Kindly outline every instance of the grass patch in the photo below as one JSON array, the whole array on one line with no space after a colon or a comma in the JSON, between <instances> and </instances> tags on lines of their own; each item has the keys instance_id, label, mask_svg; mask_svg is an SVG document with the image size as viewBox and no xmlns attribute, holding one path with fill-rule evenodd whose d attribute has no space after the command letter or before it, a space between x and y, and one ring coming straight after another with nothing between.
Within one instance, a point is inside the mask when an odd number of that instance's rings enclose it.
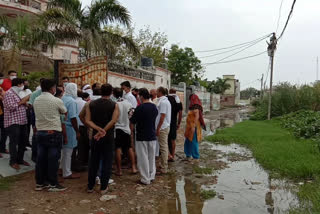
<instances>
[{"instance_id":1,"label":"grass patch","mask_svg":"<svg viewBox=\"0 0 320 214\"><path fill-rule=\"evenodd\" d=\"M215 197L216 196L216 192L213 190L201 190L201 191L200 195L202 200L207 200Z\"/></svg>"},{"instance_id":2,"label":"grass patch","mask_svg":"<svg viewBox=\"0 0 320 214\"><path fill-rule=\"evenodd\" d=\"M307 211L313 213L320 213L320 154L317 147L317 143L311 140L301 139L296 138L291 132L283 128L281 128L279 120L272 120L270 121L247 121L237 124L233 127L220 130L213 136L207 137L207 141L225 143L223 144L236 143L245 146L251 150L256 159L265 169L269 170L271 177L276 178L285 177L291 179L300 181L303 179L312 179L314 183L308 183L299 187L298 197L302 202L302 209L292 210L291 213L303 213Z\"/></svg>"},{"instance_id":3,"label":"grass patch","mask_svg":"<svg viewBox=\"0 0 320 214\"><path fill-rule=\"evenodd\" d=\"M253 155L257 160L265 169L269 170L274 177L288 177L292 179L313 179L320 175L320 154L318 149L316 143L310 140L300 139L295 138L291 133L280 126L279 121L273 120L271 121L247 121L237 124L234 127L216 131L218 132L215 135L207 137L207 141L225 143L223 144L236 143L246 146L252 151Z\"/></svg>"},{"instance_id":4,"label":"grass patch","mask_svg":"<svg viewBox=\"0 0 320 214\"><path fill-rule=\"evenodd\" d=\"M203 167L195 166L193 169L194 173L199 174L212 174L213 170L213 168L207 167Z\"/></svg>"},{"instance_id":5,"label":"grass patch","mask_svg":"<svg viewBox=\"0 0 320 214\"><path fill-rule=\"evenodd\" d=\"M13 184L17 181L17 178L15 177L4 177L6 178L0 177L0 191L5 191L10 189Z\"/></svg>"}]
</instances>

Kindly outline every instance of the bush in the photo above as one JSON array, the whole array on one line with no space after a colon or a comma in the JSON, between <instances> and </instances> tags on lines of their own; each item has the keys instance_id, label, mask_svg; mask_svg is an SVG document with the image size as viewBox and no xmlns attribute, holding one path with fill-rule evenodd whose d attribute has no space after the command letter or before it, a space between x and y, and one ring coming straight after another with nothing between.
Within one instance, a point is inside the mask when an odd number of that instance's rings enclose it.
<instances>
[{"instance_id":1,"label":"bush","mask_svg":"<svg viewBox=\"0 0 320 214\"><path fill-rule=\"evenodd\" d=\"M308 139L319 139L320 133L320 114L319 112L302 110L283 116L281 119L281 126L292 131L295 136L299 138Z\"/></svg>"},{"instance_id":2,"label":"bush","mask_svg":"<svg viewBox=\"0 0 320 214\"><path fill-rule=\"evenodd\" d=\"M287 114L301 110L311 110L313 111L320 110L320 83L316 83L312 86L306 85L300 86L292 85L286 82L275 86L272 96L272 107L271 116L274 117L282 116ZM268 108L268 96L265 96L264 98L256 108L256 112L252 115L251 120L263 120L267 118Z\"/></svg>"}]
</instances>

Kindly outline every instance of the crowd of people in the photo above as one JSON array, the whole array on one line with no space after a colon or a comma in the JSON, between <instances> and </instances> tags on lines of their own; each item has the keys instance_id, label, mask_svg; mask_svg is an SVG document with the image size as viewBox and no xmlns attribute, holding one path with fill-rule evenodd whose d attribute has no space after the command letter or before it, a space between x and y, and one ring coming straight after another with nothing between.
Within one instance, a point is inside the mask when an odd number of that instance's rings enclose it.
<instances>
[{"instance_id":1,"label":"crowd of people","mask_svg":"<svg viewBox=\"0 0 320 214\"><path fill-rule=\"evenodd\" d=\"M34 92L29 89L28 81L17 77L17 72L9 71L9 78L5 78L0 73L0 126L1 130L0 153L10 153L10 166L19 171L20 165L31 166L24 159L24 153L27 146L32 147L32 159L36 164L35 176L36 182L35 190L40 191L46 189L53 192L65 190L67 188L60 185L58 177L60 176L64 179L78 179L81 171L88 170L88 178L87 193L93 193L95 185L100 185L101 194L106 194L110 182L113 168L115 176L122 176L123 165L129 165L132 174L141 173L139 183L149 185L155 180L156 176L168 173L168 162L175 161L175 154L177 131L181 126L183 106L175 89L168 89L161 87L149 91L145 88L132 89L129 81L125 81L118 87L113 87L109 84L86 84L80 88L67 77L62 78L63 85L57 85L54 80L46 79L40 79L40 84ZM186 156L186 160L199 159L199 143L202 137L201 131L205 126L202 114L202 105L198 96L193 94L189 97L190 103L186 124L184 149ZM6 148L7 137L9 137L9 152ZM28 142L32 127L32 143Z\"/></svg>"}]
</instances>

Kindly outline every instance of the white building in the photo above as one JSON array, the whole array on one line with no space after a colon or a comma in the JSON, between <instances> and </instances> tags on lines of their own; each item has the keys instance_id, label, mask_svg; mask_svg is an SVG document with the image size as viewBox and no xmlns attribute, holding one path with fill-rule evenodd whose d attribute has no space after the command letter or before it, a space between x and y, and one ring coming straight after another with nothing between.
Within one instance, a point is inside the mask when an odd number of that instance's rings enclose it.
<instances>
[{"instance_id":1,"label":"white building","mask_svg":"<svg viewBox=\"0 0 320 214\"><path fill-rule=\"evenodd\" d=\"M6 15L10 21L14 22L14 19L19 16L32 16L40 13L46 10L47 6L48 0L0 0L0 15ZM63 60L67 63L77 63L78 59L79 51L78 42L73 42L59 41L57 45L52 49L48 48L46 44L41 45L40 49L43 55L55 60ZM36 63L37 59L32 58L31 56L27 54L23 54L22 64L28 64L33 63L36 67L37 61Z\"/></svg>"}]
</instances>

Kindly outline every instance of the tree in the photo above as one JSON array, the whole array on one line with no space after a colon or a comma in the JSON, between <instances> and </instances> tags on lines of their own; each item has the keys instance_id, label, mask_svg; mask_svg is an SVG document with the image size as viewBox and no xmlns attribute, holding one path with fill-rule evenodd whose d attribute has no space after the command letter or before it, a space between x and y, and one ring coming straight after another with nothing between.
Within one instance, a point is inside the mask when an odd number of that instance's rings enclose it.
<instances>
[{"instance_id":1,"label":"tree","mask_svg":"<svg viewBox=\"0 0 320 214\"><path fill-rule=\"evenodd\" d=\"M154 32L151 31L150 26L148 26L144 29L140 29L138 35L136 39L136 41L139 47L141 54L141 56L145 57L152 58L155 66L162 66L162 64L166 62L165 57L165 46L168 42L168 38L166 34L160 31Z\"/></svg>"},{"instance_id":2,"label":"tree","mask_svg":"<svg viewBox=\"0 0 320 214\"><path fill-rule=\"evenodd\" d=\"M20 75L22 71L22 54L25 50L30 55L41 56L40 51L39 45L44 43L52 48L56 43L56 38L52 30L49 30L47 23L38 16L33 17L23 16L24 17L19 16L12 22L5 16L0 16L0 28L2 32L0 39L0 46L4 49L12 49L11 62L12 64L14 61L14 59L18 54L19 72Z\"/></svg>"},{"instance_id":3,"label":"tree","mask_svg":"<svg viewBox=\"0 0 320 214\"><path fill-rule=\"evenodd\" d=\"M188 84L192 84L194 80L201 79L203 75L204 71L203 66L202 68L201 62L195 55L195 54L192 49L187 47L183 49L184 48L181 48L177 45L172 45L168 55L167 57L168 59L168 68L172 73L171 77L172 81L174 84L178 84L180 82L184 82Z\"/></svg>"},{"instance_id":4,"label":"tree","mask_svg":"<svg viewBox=\"0 0 320 214\"><path fill-rule=\"evenodd\" d=\"M244 90L241 91L240 94L241 99L249 99L253 97L255 97L259 95L260 95L260 91L254 88L250 87L251 88L248 88Z\"/></svg>"},{"instance_id":5,"label":"tree","mask_svg":"<svg viewBox=\"0 0 320 214\"><path fill-rule=\"evenodd\" d=\"M48 4L48 10L43 13L42 16L53 29L58 39L65 40L75 40L79 41L81 54L86 58L91 58L89 57L102 54L113 55L112 49L114 45L123 44L136 54L139 52L132 40L112 31L104 28L113 24L118 24L126 28L130 27L131 21L131 17L128 10L116 0L98 0L92 1L91 5L83 9L80 0L51 0Z\"/></svg>"},{"instance_id":6,"label":"tree","mask_svg":"<svg viewBox=\"0 0 320 214\"><path fill-rule=\"evenodd\" d=\"M226 82L230 79L223 79L218 77L216 81L213 81L209 82L208 87L207 85L207 90L212 93L219 94L224 94L225 91L229 89L230 89L231 85Z\"/></svg>"}]
</instances>

